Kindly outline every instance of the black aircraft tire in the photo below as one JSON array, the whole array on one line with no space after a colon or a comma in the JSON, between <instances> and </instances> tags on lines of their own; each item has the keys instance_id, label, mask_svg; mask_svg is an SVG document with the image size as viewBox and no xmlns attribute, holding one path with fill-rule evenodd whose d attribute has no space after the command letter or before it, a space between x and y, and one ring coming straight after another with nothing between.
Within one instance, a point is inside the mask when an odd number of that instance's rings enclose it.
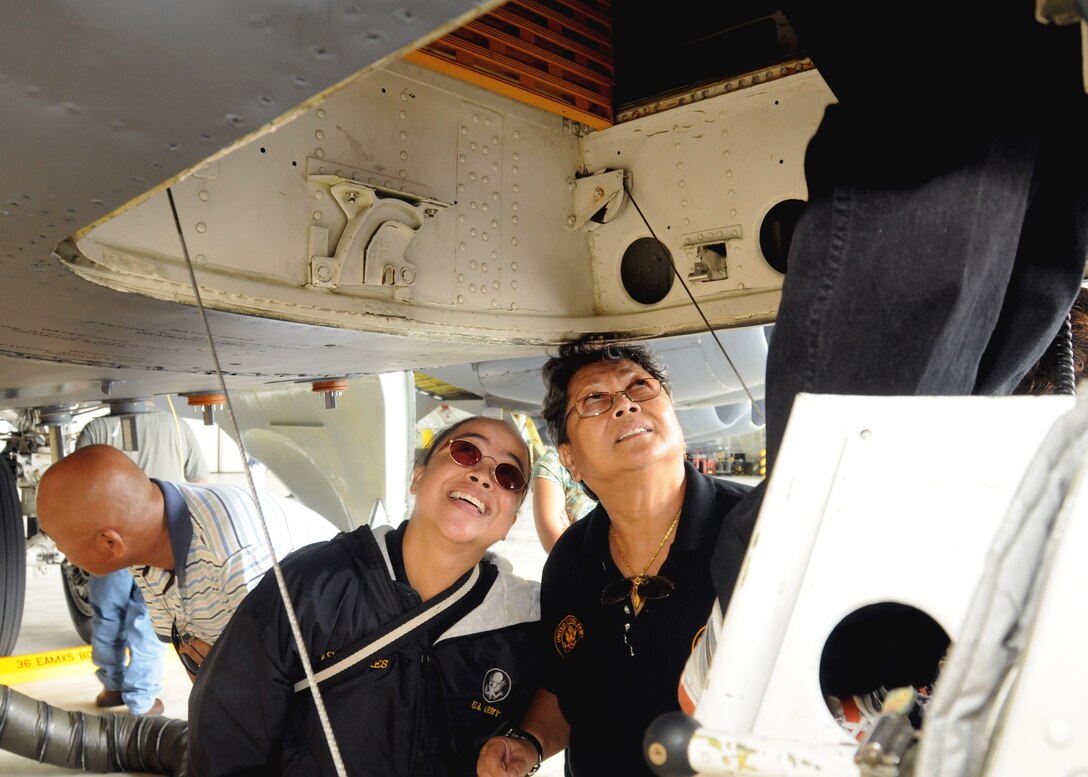
<instances>
[{"instance_id":1,"label":"black aircraft tire","mask_svg":"<svg viewBox=\"0 0 1088 777\"><path fill-rule=\"evenodd\" d=\"M92 609L89 601L88 580L88 573L65 559L62 563L62 581L66 602L72 622L81 639L87 644L91 643L92 627Z\"/></svg>"},{"instance_id":2,"label":"black aircraft tire","mask_svg":"<svg viewBox=\"0 0 1088 777\"><path fill-rule=\"evenodd\" d=\"M10 655L13 650L20 630L24 604L27 572L26 561L26 539L20 501L16 479L5 456L0 462L0 656Z\"/></svg>"}]
</instances>

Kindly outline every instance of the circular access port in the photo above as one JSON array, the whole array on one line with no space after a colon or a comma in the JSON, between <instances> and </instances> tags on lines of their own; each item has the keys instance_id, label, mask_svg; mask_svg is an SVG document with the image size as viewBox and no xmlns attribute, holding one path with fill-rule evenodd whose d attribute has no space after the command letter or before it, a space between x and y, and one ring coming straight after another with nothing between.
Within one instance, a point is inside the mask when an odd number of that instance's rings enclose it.
<instances>
[{"instance_id":1,"label":"circular access port","mask_svg":"<svg viewBox=\"0 0 1088 777\"><path fill-rule=\"evenodd\" d=\"M626 292L633 300L646 305L655 304L663 299L670 291L673 281L673 272L671 260L666 248L654 238L644 237L633 241L625 251L621 263L621 281Z\"/></svg>"},{"instance_id":2,"label":"circular access port","mask_svg":"<svg viewBox=\"0 0 1088 777\"><path fill-rule=\"evenodd\" d=\"M797 221L806 204L800 200L785 200L772 207L765 216L760 228L760 249L767 263L779 273L786 274L787 270L789 249Z\"/></svg>"},{"instance_id":3,"label":"circular access port","mask_svg":"<svg viewBox=\"0 0 1088 777\"><path fill-rule=\"evenodd\" d=\"M879 714L881 704L888 691L907 686L917 689L919 702L910 716L915 729L920 727L924 706L950 644L949 636L934 619L919 609L896 602L883 602L862 607L844 618L831 632L824 647L820 664L820 686L829 708L838 722L859 739L866 733Z\"/></svg>"}]
</instances>

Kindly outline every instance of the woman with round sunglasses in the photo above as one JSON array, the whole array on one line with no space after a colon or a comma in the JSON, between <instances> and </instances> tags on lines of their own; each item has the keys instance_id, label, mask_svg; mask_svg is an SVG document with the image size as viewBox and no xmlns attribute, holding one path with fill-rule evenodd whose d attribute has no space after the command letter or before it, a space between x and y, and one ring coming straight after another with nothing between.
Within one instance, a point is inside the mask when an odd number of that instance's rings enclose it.
<instances>
[{"instance_id":1,"label":"woman with round sunglasses","mask_svg":"<svg viewBox=\"0 0 1088 777\"><path fill-rule=\"evenodd\" d=\"M540 759L567 749L567 775L652 775L642 753L645 728L660 714L679 709L677 691L680 674L716 598L708 566L719 532L730 532L736 556L742 559L753 527L732 525L726 516L748 488L701 474L683 458L685 446L664 370L653 352L636 345L609 345L587 339L563 346L542 368L546 391L542 412L566 469L600 499L598 507L563 533L550 553L542 575L541 630L537 645L542 685L515 735L494 737L482 749L477 773L483 777L517 777L534 772Z\"/></svg>"},{"instance_id":2,"label":"woman with round sunglasses","mask_svg":"<svg viewBox=\"0 0 1088 777\"><path fill-rule=\"evenodd\" d=\"M417 458L409 489L416 499L409 519L396 528L360 528L292 554L281 568L342 762L349 775L472 775L482 742L521 717L537 686L531 642L539 615L538 585L514 576L509 563L486 552L491 545L505 537L526 494L528 450L519 433L504 421L474 417L445 428ZM270 575L242 603L201 668L190 699L189 773L210 777L222 775L335 775L334 761L274 577Z\"/></svg>"}]
</instances>

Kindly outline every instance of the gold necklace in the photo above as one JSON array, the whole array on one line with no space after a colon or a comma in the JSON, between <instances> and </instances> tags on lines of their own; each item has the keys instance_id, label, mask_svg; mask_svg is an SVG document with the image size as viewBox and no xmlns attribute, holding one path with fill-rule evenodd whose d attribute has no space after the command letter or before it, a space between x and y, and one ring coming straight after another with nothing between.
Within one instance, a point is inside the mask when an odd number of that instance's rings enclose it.
<instances>
[{"instance_id":1,"label":"gold necklace","mask_svg":"<svg viewBox=\"0 0 1088 777\"><path fill-rule=\"evenodd\" d=\"M654 562L677 525L682 509L682 504L674 519L662 538L657 548L641 572L636 575L632 566L625 556L618 543L614 529L614 525L610 525L610 537L621 559L632 575L631 579L633 583L631 594L632 602L637 612L643 602L638 592L638 586L648 578L646 574Z\"/></svg>"}]
</instances>

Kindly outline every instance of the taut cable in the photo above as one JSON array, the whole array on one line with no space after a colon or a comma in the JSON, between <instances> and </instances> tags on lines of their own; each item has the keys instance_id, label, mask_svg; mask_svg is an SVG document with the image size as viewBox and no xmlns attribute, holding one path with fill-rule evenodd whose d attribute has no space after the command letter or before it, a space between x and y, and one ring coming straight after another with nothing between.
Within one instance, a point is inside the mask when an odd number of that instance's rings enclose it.
<instances>
[{"instance_id":1,"label":"taut cable","mask_svg":"<svg viewBox=\"0 0 1088 777\"><path fill-rule=\"evenodd\" d=\"M643 222L669 262L675 275L704 323L708 333L712 336L719 349L736 376L755 411L765 426L766 418L762 408L758 405L745 381L710 324L697 301L685 282L670 254L664 244L658 237L638 205L625 180L624 181L624 189Z\"/></svg>"},{"instance_id":2,"label":"taut cable","mask_svg":"<svg viewBox=\"0 0 1088 777\"><path fill-rule=\"evenodd\" d=\"M308 652L305 647L295 613L292 606L281 569L268 530L249 464L249 458L238 426L204 305L199 290L171 188L167 188L166 193L188 271L191 285L210 347L219 384L225 399L225 403L240 451L246 478L257 508L263 539L272 560L272 567L304 670L327 741L337 773L340 777L348 777L328 718L321 694L315 681Z\"/></svg>"}]
</instances>

